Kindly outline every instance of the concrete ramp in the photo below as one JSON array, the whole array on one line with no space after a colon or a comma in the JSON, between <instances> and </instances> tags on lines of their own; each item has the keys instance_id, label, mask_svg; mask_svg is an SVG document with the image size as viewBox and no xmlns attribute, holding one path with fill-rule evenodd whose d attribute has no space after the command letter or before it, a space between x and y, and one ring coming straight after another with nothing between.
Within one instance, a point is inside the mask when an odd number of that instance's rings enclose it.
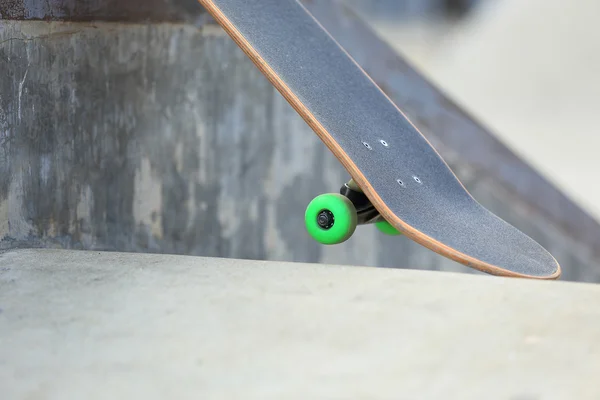
<instances>
[{"instance_id":1,"label":"concrete ramp","mask_svg":"<svg viewBox=\"0 0 600 400\"><path fill-rule=\"evenodd\" d=\"M119 399L313 399L330 398L359 399L600 399L600 387L597 377L600 372L600 286L580 283L530 281L453 273L157 255L47 250L14 250L0 254L0 385L4 399Z\"/></svg>"}]
</instances>

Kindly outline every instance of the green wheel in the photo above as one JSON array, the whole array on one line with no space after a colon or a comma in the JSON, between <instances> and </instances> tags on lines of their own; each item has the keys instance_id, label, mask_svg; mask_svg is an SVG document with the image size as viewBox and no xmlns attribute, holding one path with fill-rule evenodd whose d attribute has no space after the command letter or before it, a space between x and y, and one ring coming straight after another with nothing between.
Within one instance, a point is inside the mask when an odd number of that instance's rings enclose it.
<instances>
[{"instance_id":1,"label":"green wheel","mask_svg":"<svg viewBox=\"0 0 600 400\"><path fill-rule=\"evenodd\" d=\"M401 233L393 226L388 222L384 220L380 221L375 224L379 231L387 235L394 236L400 235Z\"/></svg>"},{"instance_id":2,"label":"green wheel","mask_svg":"<svg viewBox=\"0 0 600 400\"><path fill-rule=\"evenodd\" d=\"M357 225L357 213L355 208L351 201L346 197L340 194L331 193L318 196L311 201L307 207L305 214L305 222L306 228L311 237L319 243L329 245L342 243L351 237L355 230Z\"/></svg>"}]
</instances>

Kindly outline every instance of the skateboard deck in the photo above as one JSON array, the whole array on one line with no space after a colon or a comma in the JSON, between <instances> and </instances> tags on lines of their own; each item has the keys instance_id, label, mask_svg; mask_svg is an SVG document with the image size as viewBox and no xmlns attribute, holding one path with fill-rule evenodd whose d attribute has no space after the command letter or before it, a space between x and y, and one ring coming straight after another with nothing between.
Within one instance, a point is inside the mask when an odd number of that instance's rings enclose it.
<instances>
[{"instance_id":1,"label":"skateboard deck","mask_svg":"<svg viewBox=\"0 0 600 400\"><path fill-rule=\"evenodd\" d=\"M382 217L401 233L431 250L469 267L495 275L542 279L557 279L561 272L559 264L541 245L479 204L464 187L435 149L400 110L304 7L297 0L198 0L314 131L337 158Z\"/></svg>"}]
</instances>

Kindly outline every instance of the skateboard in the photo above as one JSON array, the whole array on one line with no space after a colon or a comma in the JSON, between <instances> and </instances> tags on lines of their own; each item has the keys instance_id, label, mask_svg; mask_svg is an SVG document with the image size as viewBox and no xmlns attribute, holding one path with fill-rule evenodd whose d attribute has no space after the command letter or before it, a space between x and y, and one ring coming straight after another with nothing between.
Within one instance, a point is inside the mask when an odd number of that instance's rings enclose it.
<instances>
[{"instance_id":1,"label":"skateboard","mask_svg":"<svg viewBox=\"0 0 600 400\"><path fill-rule=\"evenodd\" d=\"M550 253L535 241L479 204L465 188L431 144L350 56L297 0L198 0L313 130L351 175L350 181L342 185L339 192L320 195L310 202L305 212L306 230L319 243L330 245L340 243L350 238L358 225L373 223L388 234L402 234L435 252L469 267L494 275L538 279L557 279L561 272L560 266Z\"/></svg>"}]
</instances>

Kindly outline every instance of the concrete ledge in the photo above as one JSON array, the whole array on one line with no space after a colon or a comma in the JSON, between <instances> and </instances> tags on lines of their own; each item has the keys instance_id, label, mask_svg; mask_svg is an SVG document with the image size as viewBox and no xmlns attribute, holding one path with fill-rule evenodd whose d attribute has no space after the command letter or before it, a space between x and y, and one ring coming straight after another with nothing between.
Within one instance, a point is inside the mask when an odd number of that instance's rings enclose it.
<instances>
[{"instance_id":1,"label":"concrete ledge","mask_svg":"<svg viewBox=\"0 0 600 400\"><path fill-rule=\"evenodd\" d=\"M4 399L31 398L113 399L118 398L313 399L317 398L476 399L599 399L597 376L600 371L600 308L600 287L592 284L530 281L451 273L250 261L175 256L45 250L16 250L0 254L0 385Z\"/></svg>"}]
</instances>

